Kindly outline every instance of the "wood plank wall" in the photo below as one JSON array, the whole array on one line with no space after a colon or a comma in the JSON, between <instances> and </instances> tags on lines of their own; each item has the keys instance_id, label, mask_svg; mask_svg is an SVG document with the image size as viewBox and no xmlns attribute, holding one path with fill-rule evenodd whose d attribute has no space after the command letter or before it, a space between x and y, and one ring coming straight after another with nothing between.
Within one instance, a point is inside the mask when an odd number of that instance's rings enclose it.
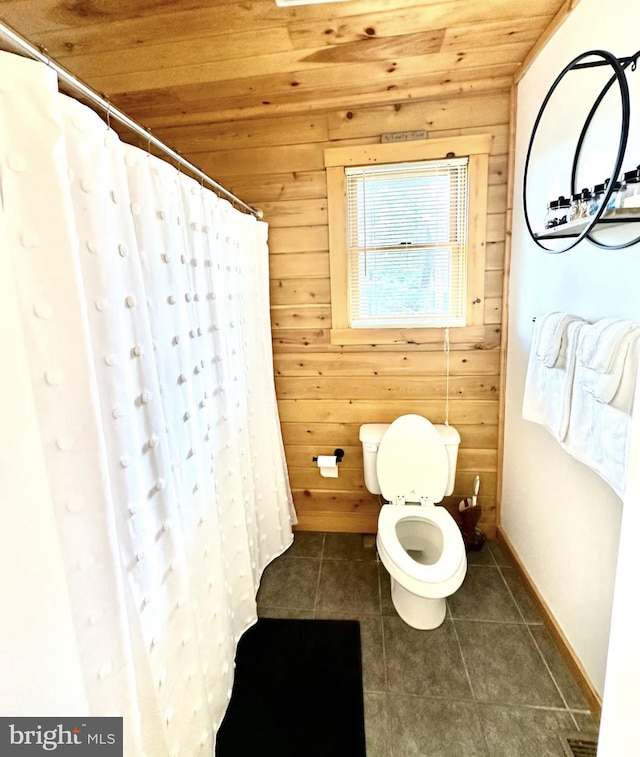
<instances>
[{"instance_id":1,"label":"wood plank wall","mask_svg":"<svg viewBox=\"0 0 640 757\"><path fill-rule=\"evenodd\" d=\"M490 162L485 314L484 323L473 336L478 340L459 344L453 333L450 360L450 422L461 432L461 443L455 491L444 503L454 513L461 498L470 494L474 475L481 475L482 526L491 536L495 533L501 314L504 261L507 164L509 125L509 89L503 89L423 101L220 123L179 127L184 153L244 200L263 209L269 225L272 331L278 401L287 459L300 530L376 532L379 500L364 489L361 447L358 438L360 423L387 422L404 413L417 412L440 424L445 418L446 364L441 345L377 347L332 347L328 341L331 326L326 185L322 154L326 147L379 142L381 133L426 129L430 138L487 132L493 136ZM337 479L322 478L311 458L317 454L331 454L338 446L346 451ZM157 133L171 144L172 128Z\"/></svg>"}]
</instances>

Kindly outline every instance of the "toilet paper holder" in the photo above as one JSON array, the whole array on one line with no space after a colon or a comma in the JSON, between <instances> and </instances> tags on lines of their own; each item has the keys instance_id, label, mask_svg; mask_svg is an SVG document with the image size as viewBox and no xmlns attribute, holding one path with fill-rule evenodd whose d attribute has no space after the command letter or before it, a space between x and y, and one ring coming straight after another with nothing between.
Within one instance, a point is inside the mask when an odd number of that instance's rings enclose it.
<instances>
[{"instance_id":1,"label":"toilet paper holder","mask_svg":"<svg viewBox=\"0 0 640 757\"><path fill-rule=\"evenodd\" d=\"M339 448L338 448L334 450L333 454L336 458L336 463L341 463L345 453L343 449ZM312 458L312 462L317 462L319 457L315 456L313 457Z\"/></svg>"}]
</instances>

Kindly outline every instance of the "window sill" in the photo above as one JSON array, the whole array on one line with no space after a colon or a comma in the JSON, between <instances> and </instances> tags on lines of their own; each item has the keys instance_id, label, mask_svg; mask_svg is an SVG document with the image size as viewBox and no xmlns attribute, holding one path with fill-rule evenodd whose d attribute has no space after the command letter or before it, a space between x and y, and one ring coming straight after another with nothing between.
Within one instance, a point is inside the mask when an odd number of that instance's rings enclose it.
<instances>
[{"instance_id":1,"label":"window sill","mask_svg":"<svg viewBox=\"0 0 640 757\"><path fill-rule=\"evenodd\" d=\"M347 328L330 330L330 345L345 346L367 345L374 346L397 345L443 345L445 326L435 328L353 329ZM471 341L479 343L477 348L482 348L482 343L486 342L486 329L482 326L466 326L462 327L450 327L450 342L453 347L457 343L466 344Z\"/></svg>"}]
</instances>

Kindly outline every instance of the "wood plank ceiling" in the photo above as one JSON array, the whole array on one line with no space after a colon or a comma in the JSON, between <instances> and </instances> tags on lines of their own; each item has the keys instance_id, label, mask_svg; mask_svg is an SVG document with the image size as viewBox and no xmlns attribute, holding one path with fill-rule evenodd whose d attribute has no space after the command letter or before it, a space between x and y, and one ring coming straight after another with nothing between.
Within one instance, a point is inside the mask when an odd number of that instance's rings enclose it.
<instances>
[{"instance_id":1,"label":"wood plank ceiling","mask_svg":"<svg viewBox=\"0 0 640 757\"><path fill-rule=\"evenodd\" d=\"M0 0L0 18L29 39L47 49L48 54L110 99L116 105L153 131L189 124L216 123L371 104L413 100L442 94L505 88L566 0L353 0L322 5L278 8L273 0L241 0L234 2L199 0ZM180 129L171 129L172 146L181 151Z\"/></svg>"}]
</instances>

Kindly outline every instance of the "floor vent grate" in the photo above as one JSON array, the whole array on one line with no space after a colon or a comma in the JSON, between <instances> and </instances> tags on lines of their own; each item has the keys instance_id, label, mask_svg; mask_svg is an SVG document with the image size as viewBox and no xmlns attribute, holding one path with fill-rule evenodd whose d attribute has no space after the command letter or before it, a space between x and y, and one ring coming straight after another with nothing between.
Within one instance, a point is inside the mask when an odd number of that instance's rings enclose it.
<instances>
[{"instance_id":1,"label":"floor vent grate","mask_svg":"<svg viewBox=\"0 0 640 757\"><path fill-rule=\"evenodd\" d=\"M561 734L560 738L566 757L596 757L597 751L597 742L596 737L577 732L568 734Z\"/></svg>"}]
</instances>

